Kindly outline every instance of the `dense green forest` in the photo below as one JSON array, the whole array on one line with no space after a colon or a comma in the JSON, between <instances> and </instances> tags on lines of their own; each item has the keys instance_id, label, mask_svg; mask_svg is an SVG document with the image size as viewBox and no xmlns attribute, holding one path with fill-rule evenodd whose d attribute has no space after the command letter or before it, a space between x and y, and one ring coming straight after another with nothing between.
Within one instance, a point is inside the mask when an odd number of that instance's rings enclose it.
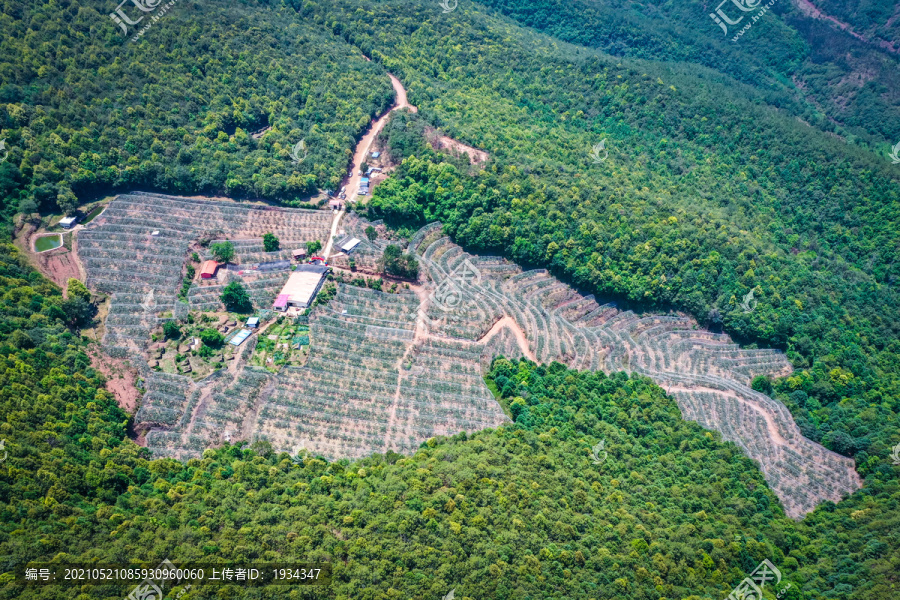
<instances>
[{"instance_id":1,"label":"dense green forest","mask_svg":"<svg viewBox=\"0 0 900 600\"><path fill-rule=\"evenodd\" d=\"M277 3L180 1L137 41L124 41L121 31L108 15L113 7L99 0L42 3L2 0L0 51L0 125L9 155L0 166L0 197L5 218L17 211L72 211L80 201L111 190L156 189L174 193L201 193L295 201L324 187L335 189L351 158L351 148L373 116L385 110L393 95L389 81L355 49L299 19L296 12ZM304 139L309 154L298 165L289 156L291 148Z\"/></svg>"},{"instance_id":2,"label":"dense green forest","mask_svg":"<svg viewBox=\"0 0 900 600\"><path fill-rule=\"evenodd\" d=\"M890 40L899 51L896 29L890 26L895 7L888 2L814 2L822 11L850 24L863 39L859 39L828 22L807 17L793 2L775 2L768 14L753 24L752 31L733 42L733 37L755 13L750 11L738 25L729 26L727 35L710 16L720 4L695 1L674 3L579 0L485 0L483 4L497 9L521 23L573 43L600 49L612 55L704 65L753 86L765 94L769 104L783 108L824 130L833 131L880 146L885 140L900 141L900 53L882 45ZM743 13L727 1L722 10L736 21ZM750 8L761 3L745 2Z\"/></svg>"},{"instance_id":3,"label":"dense green forest","mask_svg":"<svg viewBox=\"0 0 900 600\"><path fill-rule=\"evenodd\" d=\"M896 517L884 519L878 503L900 492L893 469L884 469L885 481L870 476L866 490L838 505L826 504L800 524L785 517L757 468L736 447L682 418L676 404L647 378L570 371L561 365L539 366L497 358L488 377L516 421L503 428L428 440L411 458L390 453L352 462L274 454L266 444L226 446L189 461L154 460L126 437L126 418L89 364L84 341L63 326L60 292L29 268L10 246L0 249L0 290L2 294L0 411L7 455L0 473L0 598L124 598L129 586L23 587L13 583L10 571L25 560L120 561L313 560L334 562L333 585L299 595L284 588L194 587L182 598L440 598L453 589L457 598L722 598L765 558L781 569L783 598L886 598L892 593L888 566L897 563Z\"/></svg>"}]
</instances>

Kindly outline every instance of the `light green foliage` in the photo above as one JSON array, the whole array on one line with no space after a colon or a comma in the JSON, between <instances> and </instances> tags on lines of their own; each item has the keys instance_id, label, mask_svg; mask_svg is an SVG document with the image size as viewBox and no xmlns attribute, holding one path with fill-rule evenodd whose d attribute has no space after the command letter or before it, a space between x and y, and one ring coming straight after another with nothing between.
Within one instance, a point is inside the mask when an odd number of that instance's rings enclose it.
<instances>
[{"instance_id":1,"label":"light green foliage","mask_svg":"<svg viewBox=\"0 0 900 600\"><path fill-rule=\"evenodd\" d=\"M217 242L210 244L210 250L217 261L223 263L227 263L233 259L235 252L233 243L229 241Z\"/></svg>"},{"instance_id":2,"label":"light green foliage","mask_svg":"<svg viewBox=\"0 0 900 600\"><path fill-rule=\"evenodd\" d=\"M67 282L67 295L71 298L80 298L88 302L91 300L91 293L81 281L70 277Z\"/></svg>"},{"instance_id":3,"label":"light green foliage","mask_svg":"<svg viewBox=\"0 0 900 600\"><path fill-rule=\"evenodd\" d=\"M322 243L318 240L315 240L306 242L307 255L311 257L317 254L322 247Z\"/></svg>"}]
</instances>

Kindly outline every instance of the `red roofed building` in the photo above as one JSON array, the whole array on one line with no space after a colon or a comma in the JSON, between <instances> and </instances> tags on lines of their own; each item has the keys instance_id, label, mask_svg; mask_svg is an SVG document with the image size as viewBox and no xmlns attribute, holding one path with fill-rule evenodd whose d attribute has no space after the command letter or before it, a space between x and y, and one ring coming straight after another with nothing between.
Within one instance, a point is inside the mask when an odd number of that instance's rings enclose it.
<instances>
[{"instance_id":1,"label":"red roofed building","mask_svg":"<svg viewBox=\"0 0 900 600\"><path fill-rule=\"evenodd\" d=\"M219 265L216 260L208 260L203 263L201 270L200 277L204 279L208 279L215 276Z\"/></svg>"}]
</instances>

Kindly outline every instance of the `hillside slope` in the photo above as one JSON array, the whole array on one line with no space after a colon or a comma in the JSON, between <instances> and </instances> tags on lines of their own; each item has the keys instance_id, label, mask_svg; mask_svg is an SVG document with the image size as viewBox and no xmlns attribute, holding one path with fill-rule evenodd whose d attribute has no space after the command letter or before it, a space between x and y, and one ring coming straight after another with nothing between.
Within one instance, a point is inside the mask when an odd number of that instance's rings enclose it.
<instances>
[{"instance_id":1,"label":"hillside slope","mask_svg":"<svg viewBox=\"0 0 900 600\"><path fill-rule=\"evenodd\" d=\"M421 119L441 125L452 137L489 152L495 164L475 177L421 148L389 181L378 187L370 205L374 216L408 228L442 220L455 241L476 252L501 253L521 265L548 267L555 275L598 297L624 300L639 308L678 307L713 327L722 326L739 341L784 348L798 373L775 384L807 437L856 459L864 474L897 444L900 331L900 298L897 293L900 205L897 166L784 115L750 88L680 67L616 59L555 41L472 9L443 16L426 7L417 13L399 15L386 5L377 5L370 18L355 23L343 12L331 17L343 34L402 76ZM592 159L592 149L602 141L608 153ZM755 303L751 312L740 307L752 290Z\"/></svg>"},{"instance_id":2,"label":"hillside slope","mask_svg":"<svg viewBox=\"0 0 900 600\"><path fill-rule=\"evenodd\" d=\"M735 3L702 2L698 1L672 3L578 0L574 2L551 0L529 1L487 0L483 2L522 23L566 41L599 49L616 56L700 64L755 87L767 97L767 101L821 128L857 138L875 148L900 142L900 43L896 29L897 6L890 3L785 0L773 3L768 13L760 9L769 3L750 1L741 4L753 10L742 12ZM716 8L737 24L731 25L718 16ZM748 23L753 26L735 38ZM721 26L709 15L716 14Z\"/></svg>"},{"instance_id":3,"label":"hillside slope","mask_svg":"<svg viewBox=\"0 0 900 600\"><path fill-rule=\"evenodd\" d=\"M135 41L139 27L131 27L129 39L109 16L110 3L99 0L74 0L61 9L55 4L2 0L0 51L0 125L9 155L0 166L0 211L8 218L14 212L71 210L82 200L113 190L138 187L182 193L220 194L292 201L327 187L335 189L351 159L350 149L373 117L389 105L394 92L383 71L341 40L298 17L297 12L276 2L215 2L204 0L177 2ZM293 162L288 152L303 139L308 153L300 163Z\"/></svg>"}]
</instances>

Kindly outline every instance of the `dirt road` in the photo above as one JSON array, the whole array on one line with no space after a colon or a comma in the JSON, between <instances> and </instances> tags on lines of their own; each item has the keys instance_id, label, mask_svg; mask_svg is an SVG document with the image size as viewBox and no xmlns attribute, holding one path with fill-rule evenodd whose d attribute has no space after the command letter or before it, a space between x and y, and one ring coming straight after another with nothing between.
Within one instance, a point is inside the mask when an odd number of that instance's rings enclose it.
<instances>
[{"instance_id":1,"label":"dirt road","mask_svg":"<svg viewBox=\"0 0 900 600\"><path fill-rule=\"evenodd\" d=\"M408 108L412 112L417 112L417 108L408 103L406 91L400 81L393 74L388 74L396 94L396 98L394 104L386 113L376 120L370 129L363 137L358 144L353 159L351 175L341 183L345 188L347 201L356 201L362 175L359 170L368 156L375 139L387 122L392 111L404 108ZM335 236L344 211L336 213L332 224L331 233L324 250L323 257L327 259L331 253Z\"/></svg>"}]
</instances>

